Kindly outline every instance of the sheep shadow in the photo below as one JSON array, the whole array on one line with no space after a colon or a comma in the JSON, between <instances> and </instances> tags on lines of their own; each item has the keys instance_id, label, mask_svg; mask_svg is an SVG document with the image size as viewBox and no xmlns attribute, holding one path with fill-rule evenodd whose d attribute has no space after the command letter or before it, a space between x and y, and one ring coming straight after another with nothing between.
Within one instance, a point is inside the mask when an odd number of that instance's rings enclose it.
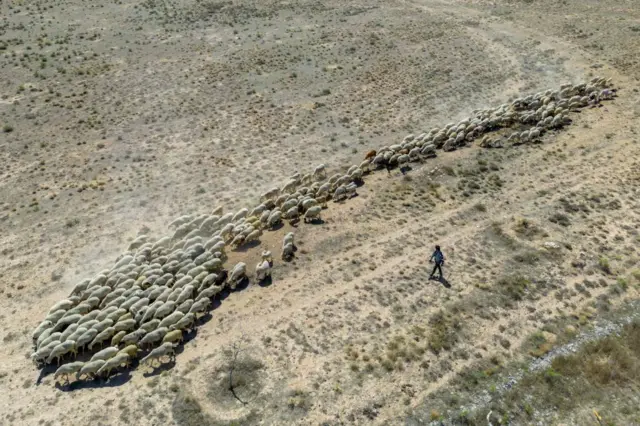
<instances>
[{"instance_id":1,"label":"sheep shadow","mask_svg":"<svg viewBox=\"0 0 640 426\"><path fill-rule=\"evenodd\" d=\"M258 282L257 284L261 287L268 287L272 285L273 281L271 276L268 276L263 279L259 281Z\"/></svg>"},{"instance_id":2,"label":"sheep shadow","mask_svg":"<svg viewBox=\"0 0 640 426\"><path fill-rule=\"evenodd\" d=\"M49 375L53 374L57 369L57 366L50 364L41 368L37 379L36 380L36 385L40 385L43 379Z\"/></svg>"},{"instance_id":3,"label":"sheep shadow","mask_svg":"<svg viewBox=\"0 0 640 426\"><path fill-rule=\"evenodd\" d=\"M184 347L181 344L176 350L176 356L174 356L167 362L162 362L157 366L152 366L148 364L147 368L151 368L152 371L143 373L143 377L147 378L156 376L161 374L165 371L170 370L175 367L176 363L176 357L178 353L178 349Z\"/></svg>"},{"instance_id":4,"label":"sheep shadow","mask_svg":"<svg viewBox=\"0 0 640 426\"><path fill-rule=\"evenodd\" d=\"M131 372L137 368L138 364L136 359L134 364L133 362L130 367L120 369L118 373L107 378L96 378L89 380L75 380L72 382L62 386L60 383L56 383L55 387L64 392L71 392L86 389L95 389L115 387L128 383L132 378Z\"/></svg>"},{"instance_id":5,"label":"sheep shadow","mask_svg":"<svg viewBox=\"0 0 640 426\"><path fill-rule=\"evenodd\" d=\"M284 221L280 221L279 223L269 228L268 229L268 230L273 231L277 231L284 227Z\"/></svg>"},{"instance_id":6,"label":"sheep shadow","mask_svg":"<svg viewBox=\"0 0 640 426\"><path fill-rule=\"evenodd\" d=\"M249 287L250 281L249 279L246 275L245 277L243 277L241 281L236 285L235 289L229 291L233 292L231 293L239 292L244 290Z\"/></svg>"},{"instance_id":7,"label":"sheep shadow","mask_svg":"<svg viewBox=\"0 0 640 426\"><path fill-rule=\"evenodd\" d=\"M315 218L304 223L308 223L314 225L321 225L326 223L323 219L319 218ZM294 251L297 250L296 246L295 248L294 246Z\"/></svg>"},{"instance_id":8,"label":"sheep shadow","mask_svg":"<svg viewBox=\"0 0 640 426\"><path fill-rule=\"evenodd\" d=\"M257 240L253 240L240 246L233 251L235 252L239 252L244 253L260 245L262 241Z\"/></svg>"}]
</instances>

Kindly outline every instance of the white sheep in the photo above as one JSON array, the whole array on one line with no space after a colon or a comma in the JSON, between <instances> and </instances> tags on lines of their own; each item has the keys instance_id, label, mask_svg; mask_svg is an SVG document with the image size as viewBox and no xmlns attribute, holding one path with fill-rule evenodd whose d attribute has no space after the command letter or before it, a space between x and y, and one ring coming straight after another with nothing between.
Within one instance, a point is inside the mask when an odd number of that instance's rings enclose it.
<instances>
[{"instance_id":1,"label":"white sheep","mask_svg":"<svg viewBox=\"0 0 640 426\"><path fill-rule=\"evenodd\" d=\"M65 379L65 383L69 383L69 376L73 374L77 376L77 374L85 364L84 362L74 362L66 364L59 367L54 374L54 380L57 381L63 375Z\"/></svg>"},{"instance_id":2,"label":"white sheep","mask_svg":"<svg viewBox=\"0 0 640 426\"><path fill-rule=\"evenodd\" d=\"M115 323L114 328L116 332L125 331L130 331L134 329L136 327L137 323L135 319L126 319L122 320L119 320L119 321Z\"/></svg>"},{"instance_id":3,"label":"white sheep","mask_svg":"<svg viewBox=\"0 0 640 426\"><path fill-rule=\"evenodd\" d=\"M145 363L153 367L154 360L159 360L165 356L169 356L170 358L176 354L174 352L175 346L172 342L166 342L157 348L151 351L146 357L141 360L141 363Z\"/></svg>"},{"instance_id":4,"label":"white sheep","mask_svg":"<svg viewBox=\"0 0 640 426\"><path fill-rule=\"evenodd\" d=\"M89 376L93 378L95 374L107 361L100 359L96 359L95 361L91 361L84 364L81 368L77 377L78 379L82 379L83 376Z\"/></svg>"},{"instance_id":5,"label":"white sheep","mask_svg":"<svg viewBox=\"0 0 640 426\"><path fill-rule=\"evenodd\" d=\"M90 362L98 360L103 360L105 361L111 358L116 355L119 351L120 350L116 347L108 347L96 353L91 357Z\"/></svg>"},{"instance_id":6,"label":"white sheep","mask_svg":"<svg viewBox=\"0 0 640 426\"><path fill-rule=\"evenodd\" d=\"M93 339L97 336L98 332L94 329L90 328L76 339L76 342L78 349L82 349L85 345L93 341Z\"/></svg>"},{"instance_id":7,"label":"white sheep","mask_svg":"<svg viewBox=\"0 0 640 426\"><path fill-rule=\"evenodd\" d=\"M232 217L231 221L234 222L236 222L240 220L241 219L246 217L249 211L247 208L244 208L240 210Z\"/></svg>"},{"instance_id":8,"label":"white sheep","mask_svg":"<svg viewBox=\"0 0 640 426\"><path fill-rule=\"evenodd\" d=\"M156 329L157 329L161 321L162 320L160 320L156 318L149 321L140 325L138 330L142 330L147 333Z\"/></svg>"},{"instance_id":9,"label":"white sheep","mask_svg":"<svg viewBox=\"0 0 640 426\"><path fill-rule=\"evenodd\" d=\"M129 354L119 352L109 359L97 370L96 375L108 377L113 369L117 368L124 364L128 365L129 361Z\"/></svg>"},{"instance_id":10,"label":"white sheep","mask_svg":"<svg viewBox=\"0 0 640 426\"><path fill-rule=\"evenodd\" d=\"M168 328L164 327L163 328L159 328L148 333L139 341L139 345L151 345L154 343L161 341L164 336L168 332Z\"/></svg>"},{"instance_id":11,"label":"white sheep","mask_svg":"<svg viewBox=\"0 0 640 426\"><path fill-rule=\"evenodd\" d=\"M176 303L173 301L166 301L162 306L157 309L154 315L154 318L162 319L174 311L176 307Z\"/></svg>"},{"instance_id":12,"label":"white sheep","mask_svg":"<svg viewBox=\"0 0 640 426\"><path fill-rule=\"evenodd\" d=\"M337 187L333 195L333 200L336 202L343 200L347 195L346 188L344 185Z\"/></svg>"},{"instance_id":13,"label":"white sheep","mask_svg":"<svg viewBox=\"0 0 640 426\"><path fill-rule=\"evenodd\" d=\"M271 266L269 262L265 260L256 265L256 278L258 282L260 282L267 278L271 276Z\"/></svg>"},{"instance_id":14,"label":"white sheep","mask_svg":"<svg viewBox=\"0 0 640 426\"><path fill-rule=\"evenodd\" d=\"M283 246L282 250L281 257L283 260L287 260L291 259L294 255L294 248L293 244L289 243L284 243Z\"/></svg>"},{"instance_id":15,"label":"white sheep","mask_svg":"<svg viewBox=\"0 0 640 426\"><path fill-rule=\"evenodd\" d=\"M46 363L50 364L54 359L56 359L58 366L60 362L60 358L69 353L77 354L76 347L76 342L71 340L66 341L61 343L54 347L49 356Z\"/></svg>"},{"instance_id":16,"label":"white sheep","mask_svg":"<svg viewBox=\"0 0 640 426\"><path fill-rule=\"evenodd\" d=\"M78 328L80 326L77 324L72 324L64 330L65 331L61 333L60 340L62 342L66 341Z\"/></svg>"},{"instance_id":17,"label":"white sheep","mask_svg":"<svg viewBox=\"0 0 640 426\"><path fill-rule=\"evenodd\" d=\"M233 269L229 275L228 280L230 284L230 288L233 290L235 289L236 285L246 277L246 265L244 262L240 262L235 265Z\"/></svg>"},{"instance_id":18,"label":"white sheep","mask_svg":"<svg viewBox=\"0 0 640 426\"><path fill-rule=\"evenodd\" d=\"M294 240L295 238L295 234L292 232L288 232L283 238L283 245L289 244L290 243L295 249L295 244Z\"/></svg>"},{"instance_id":19,"label":"white sheep","mask_svg":"<svg viewBox=\"0 0 640 426\"><path fill-rule=\"evenodd\" d=\"M190 309L194 302L194 300L192 299L188 299L183 302L176 308L176 312L180 312L184 314L188 313L189 309Z\"/></svg>"},{"instance_id":20,"label":"white sheep","mask_svg":"<svg viewBox=\"0 0 640 426\"><path fill-rule=\"evenodd\" d=\"M264 201L277 197L280 193L280 189L276 187L275 187L267 191L260 195L260 200L264 202Z\"/></svg>"},{"instance_id":21,"label":"white sheep","mask_svg":"<svg viewBox=\"0 0 640 426\"><path fill-rule=\"evenodd\" d=\"M314 179L318 180L326 178L327 176L325 164L320 164L314 168L313 175Z\"/></svg>"},{"instance_id":22,"label":"white sheep","mask_svg":"<svg viewBox=\"0 0 640 426\"><path fill-rule=\"evenodd\" d=\"M82 317L82 315L80 314L72 314L74 315L66 316L64 317L59 320L53 328L54 333L56 331L65 329L68 325L78 322Z\"/></svg>"},{"instance_id":23,"label":"white sheep","mask_svg":"<svg viewBox=\"0 0 640 426\"><path fill-rule=\"evenodd\" d=\"M106 340L110 340L116 332L115 328L113 327L109 327L97 334L93 340L88 346L88 350L93 350L93 346L97 344L99 344L102 349L103 342Z\"/></svg>"},{"instance_id":24,"label":"white sheep","mask_svg":"<svg viewBox=\"0 0 640 426\"><path fill-rule=\"evenodd\" d=\"M161 321L158 327L158 329L163 328L168 328L169 326L174 324L180 320L184 315L182 312L176 311L175 311Z\"/></svg>"},{"instance_id":25,"label":"white sheep","mask_svg":"<svg viewBox=\"0 0 640 426\"><path fill-rule=\"evenodd\" d=\"M41 334L47 330L48 330L52 329L54 324L52 321L45 320L39 324L36 328L32 334L32 339L33 341L37 341Z\"/></svg>"},{"instance_id":26,"label":"white sheep","mask_svg":"<svg viewBox=\"0 0 640 426\"><path fill-rule=\"evenodd\" d=\"M196 318L194 313L187 313L177 322L169 327L169 330L174 330L178 329L183 330L189 330L192 328Z\"/></svg>"},{"instance_id":27,"label":"white sheep","mask_svg":"<svg viewBox=\"0 0 640 426\"><path fill-rule=\"evenodd\" d=\"M305 213L304 218L304 223L309 222L315 220L320 219L320 214L322 210L322 206L313 206L308 209Z\"/></svg>"},{"instance_id":28,"label":"white sheep","mask_svg":"<svg viewBox=\"0 0 640 426\"><path fill-rule=\"evenodd\" d=\"M282 213L280 210L276 210L271 213L271 214L268 219L267 224L268 228L273 228L278 225L282 222Z\"/></svg>"},{"instance_id":29,"label":"white sheep","mask_svg":"<svg viewBox=\"0 0 640 426\"><path fill-rule=\"evenodd\" d=\"M196 315L199 313L204 313L211 303L210 299L206 297L203 297L202 299L197 302L194 303L190 309L188 314L186 315L191 314Z\"/></svg>"},{"instance_id":30,"label":"white sheep","mask_svg":"<svg viewBox=\"0 0 640 426\"><path fill-rule=\"evenodd\" d=\"M299 184L299 180L295 179L290 179L283 187L281 190L282 193L289 193L294 190L297 185Z\"/></svg>"},{"instance_id":31,"label":"white sheep","mask_svg":"<svg viewBox=\"0 0 640 426\"><path fill-rule=\"evenodd\" d=\"M147 331L143 330L145 329L140 328L140 329L128 334L123 337L120 343L124 344L125 345L135 344L142 338L146 335Z\"/></svg>"},{"instance_id":32,"label":"white sheep","mask_svg":"<svg viewBox=\"0 0 640 426\"><path fill-rule=\"evenodd\" d=\"M65 299L58 302L49 310L49 314L50 314L61 309L66 311L70 309L76 304L72 302L72 301L68 299Z\"/></svg>"}]
</instances>

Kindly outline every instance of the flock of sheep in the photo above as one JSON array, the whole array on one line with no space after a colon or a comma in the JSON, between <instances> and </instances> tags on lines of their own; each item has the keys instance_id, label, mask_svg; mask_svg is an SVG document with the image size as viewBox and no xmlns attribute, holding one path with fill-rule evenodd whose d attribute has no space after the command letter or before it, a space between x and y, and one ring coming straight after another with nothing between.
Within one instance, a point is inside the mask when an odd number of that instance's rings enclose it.
<instances>
[{"instance_id":1,"label":"flock of sheep","mask_svg":"<svg viewBox=\"0 0 640 426\"><path fill-rule=\"evenodd\" d=\"M239 283L248 280L246 263L238 262L230 271L224 268L227 247L232 250L259 242L262 232L277 229L285 219L294 224L302 218L304 222L316 222L329 201L339 202L354 196L365 175L379 168L403 167L406 163L434 157L436 149L453 150L485 133L507 127L531 125L529 129L512 134L507 140L518 142L535 140L547 129L560 127L568 123L566 112L616 96L616 90L609 88L611 81L596 77L588 84L564 85L558 90L535 94L492 109L475 111L475 116L417 136L409 135L401 143L368 152L364 161L328 178L325 165L318 165L311 174L291 176L282 188L276 187L262 194L258 206L223 215L222 206L200 216L183 216L170 223L174 235L151 242L147 236L141 236L132 242L128 251L117 259L113 267L77 284L67 298L55 304L32 334L34 349L32 360L39 365L75 359L78 352L93 353L86 362L74 361L59 366L54 378L74 379L108 377L121 366L128 366L134 358L146 354L140 362L150 365L175 356L175 347L194 326L199 315L206 314L215 298L225 290L235 290ZM263 251L261 260L255 267L255 277L259 282L270 277L273 260L270 251ZM283 239L281 259L288 260L295 256L294 234L290 231ZM494 141L487 134L479 146L500 146L501 140Z\"/></svg>"}]
</instances>

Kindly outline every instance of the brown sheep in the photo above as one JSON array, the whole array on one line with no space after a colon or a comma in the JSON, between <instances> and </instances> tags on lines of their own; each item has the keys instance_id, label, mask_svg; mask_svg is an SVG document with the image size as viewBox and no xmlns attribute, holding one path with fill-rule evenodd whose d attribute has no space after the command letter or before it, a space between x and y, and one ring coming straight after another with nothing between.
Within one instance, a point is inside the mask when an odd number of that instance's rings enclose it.
<instances>
[{"instance_id":1,"label":"brown sheep","mask_svg":"<svg viewBox=\"0 0 640 426\"><path fill-rule=\"evenodd\" d=\"M377 152L376 150L372 150L368 152L367 151L365 158L365 160L375 158L377 154Z\"/></svg>"}]
</instances>

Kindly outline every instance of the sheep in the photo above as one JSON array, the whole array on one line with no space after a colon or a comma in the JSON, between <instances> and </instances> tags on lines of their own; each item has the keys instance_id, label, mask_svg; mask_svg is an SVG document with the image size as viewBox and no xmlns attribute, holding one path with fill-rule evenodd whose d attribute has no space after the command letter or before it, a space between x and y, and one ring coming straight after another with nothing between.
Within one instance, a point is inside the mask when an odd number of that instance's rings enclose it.
<instances>
[{"instance_id":1,"label":"sheep","mask_svg":"<svg viewBox=\"0 0 640 426\"><path fill-rule=\"evenodd\" d=\"M206 297L212 299L222 291L222 287L217 286L213 286L206 289L199 293L195 299L195 303L196 302ZM187 309L188 313L191 306Z\"/></svg>"},{"instance_id":2,"label":"sheep","mask_svg":"<svg viewBox=\"0 0 640 426\"><path fill-rule=\"evenodd\" d=\"M138 346L134 344L130 344L125 347L119 351L116 355L117 356L121 354L127 354L129 357L129 359L136 357L139 350Z\"/></svg>"},{"instance_id":3,"label":"sheep","mask_svg":"<svg viewBox=\"0 0 640 426\"><path fill-rule=\"evenodd\" d=\"M64 317L59 320L53 328L53 332L60 330L62 330L68 326L69 325L75 323L81 319L83 315L77 314L72 314L74 315L66 316Z\"/></svg>"},{"instance_id":4,"label":"sheep","mask_svg":"<svg viewBox=\"0 0 640 426\"><path fill-rule=\"evenodd\" d=\"M48 346L51 342L56 341L61 341L62 332L54 332L53 333L41 335L41 340L39 339L36 346L38 348L40 348Z\"/></svg>"},{"instance_id":5,"label":"sheep","mask_svg":"<svg viewBox=\"0 0 640 426\"><path fill-rule=\"evenodd\" d=\"M93 339L97 336L98 332L94 328L90 328L76 339L76 343L78 348L81 349L87 344L93 341Z\"/></svg>"},{"instance_id":6,"label":"sheep","mask_svg":"<svg viewBox=\"0 0 640 426\"><path fill-rule=\"evenodd\" d=\"M320 164L314 168L313 174L313 178L317 180L323 179L327 177L326 168L324 164Z\"/></svg>"},{"instance_id":7,"label":"sheep","mask_svg":"<svg viewBox=\"0 0 640 426\"><path fill-rule=\"evenodd\" d=\"M141 363L145 363L153 367L154 360L160 360L163 356L175 357L174 350L175 347L173 343L167 341L157 348L151 351L146 357L141 360Z\"/></svg>"},{"instance_id":8,"label":"sheep","mask_svg":"<svg viewBox=\"0 0 640 426\"><path fill-rule=\"evenodd\" d=\"M367 152L365 156L365 160L369 160L375 158L377 154L377 151L375 150L371 150Z\"/></svg>"},{"instance_id":9,"label":"sheep","mask_svg":"<svg viewBox=\"0 0 640 426\"><path fill-rule=\"evenodd\" d=\"M289 232L284 236L283 241L283 245L290 243L294 248L296 247L294 241L295 235L293 232Z\"/></svg>"},{"instance_id":10,"label":"sheep","mask_svg":"<svg viewBox=\"0 0 640 426\"><path fill-rule=\"evenodd\" d=\"M192 297L194 290L194 286L190 284L184 287L175 302L176 306L182 303L188 299Z\"/></svg>"},{"instance_id":11,"label":"sheep","mask_svg":"<svg viewBox=\"0 0 640 426\"><path fill-rule=\"evenodd\" d=\"M305 198L301 203L302 211L305 212L310 208L317 205L318 204L316 200L312 198Z\"/></svg>"},{"instance_id":12,"label":"sheep","mask_svg":"<svg viewBox=\"0 0 640 426\"><path fill-rule=\"evenodd\" d=\"M240 220L241 219L246 217L249 211L247 208L244 208L240 210L232 217L231 221L234 222L236 222Z\"/></svg>"},{"instance_id":13,"label":"sheep","mask_svg":"<svg viewBox=\"0 0 640 426\"><path fill-rule=\"evenodd\" d=\"M169 342L173 343L177 341L181 342L183 341L183 337L182 330L180 329L174 329L176 330L169 331L163 338L162 342L163 344Z\"/></svg>"},{"instance_id":14,"label":"sheep","mask_svg":"<svg viewBox=\"0 0 640 426\"><path fill-rule=\"evenodd\" d=\"M280 193L280 189L276 187L275 187L267 191L260 195L260 199L263 203L266 200L271 199L277 197Z\"/></svg>"},{"instance_id":15,"label":"sheep","mask_svg":"<svg viewBox=\"0 0 640 426\"><path fill-rule=\"evenodd\" d=\"M71 335L76 331L79 326L78 324L71 324L70 326L61 333L60 340L62 342L66 341L69 337Z\"/></svg>"},{"instance_id":16,"label":"sheep","mask_svg":"<svg viewBox=\"0 0 640 426\"><path fill-rule=\"evenodd\" d=\"M41 334L47 330L52 329L54 324L53 322L48 320L45 320L39 324L36 328L32 334L32 339L33 341L37 341Z\"/></svg>"},{"instance_id":17,"label":"sheep","mask_svg":"<svg viewBox=\"0 0 640 426\"><path fill-rule=\"evenodd\" d=\"M54 347L49 356L47 360L47 364L49 364L55 359L57 360L57 364L60 365L60 358L67 354L71 352L75 355L77 354L76 347L76 342L69 340L64 342L63 342Z\"/></svg>"},{"instance_id":18,"label":"sheep","mask_svg":"<svg viewBox=\"0 0 640 426\"><path fill-rule=\"evenodd\" d=\"M180 330L189 330L192 328L196 318L194 313L186 313L180 320L174 324L172 324L169 328L171 331L179 329Z\"/></svg>"},{"instance_id":19,"label":"sheep","mask_svg":"<svg viewBox=\"0 0 640 426\"><path fill-rule=\"evenodd\" d=\"M159 341L165 336L168 331L166 327L162 328L159 328L148 333L140 340L139 345L147 345L149 346Z\"/></svg>"},{"instance_id":20,"label":"sheep","mask_svg":"<svg viewBox=\"0 0 640 426\"><path fill-rule=\"evenodd\" d=\"M130 331L134 329L136 325L136 321L133 319L124 319L126 320L121 320L115 323L114 328L116 332L125 331Z\"/></svg>"},{"instance_id":21,"label":"sheep","mask_svg":"<svg viewBox=\"0 0 640 426\"><path fill-rule=\"evenodd\" d=\"M299 184L299 180L295 179L290 179L283 187L281 190L282 193L288 193L295 189L295 187Z\"/></svg>"},{"instance_id":22,"label":"sheep","mask_svg":"<svg viewBox=\"0 0 640 426\"><path fill-rule=\"evenodd\" d=\"M181 319L184 315L182 312L176 311L175 311L161 321L158 327L158 329L163 328L167 328Z\"/></svg>"},{"instance_id":23,"label":"sheep","mask_svg":"<svg viewBox=\"0 0 640 426\"><path fill-rule=\"evenodd\" d=\"M258 282L260 282L267 278L271 276L271 267L270 263L266 260L264 260L256 265L256 278Z\"/></svg>"},{"instance_id":24,"label":"sheep","mask_svg":"<svg viewBox=\"0 0 640 426\"><path fill-rule=\"evenodd\" d=\"M65 339L65 341L68 340L73 340L77 342L78 338L84 334L89 328L86 328L82 326L79 326L76 330Z\"/></svg>"},{"instance_id":25,"label":"sheep","mask_svg":"<svg viewBox=\"0 0 640 426\"><path fill-rule=\"evenodd\" d=\"M91 357L90 362L98 360L103 360L105 361L111 358L116 355L119 351L117 347L108 347L96 353Z\"/></svg>"},{"instance_id":26,"label":"sheep","mask_svg":"<svg viewBox=\"0 0 640 426\"><path fill-rule=\"evenodd\" d=\"M64 317L67 312L66 310L62 309L61 309L49 314L45 319L45 321L48 321L53 323L57 323L60 319Z\"/></svg>"},{"instance_id":27,"label":"sheep","mask_svg":"<svg viewBox=\"0 0 640 426\"><path fill-rule=\"evenodd\" d=\"M97 370L96 375L101 376L99 375L104 375L105 377L109 376L112 370L117 368L123 364L129 364L129 355L126 353L118 353L109 359Z\"/></svg>"},{"instance_id":28,"label":"sheep","mask_svg":"<svg viewBox=\"0 0 640 426\"><path fill-rule=\"evenodd\" d=\"M231 242L230 245L233 249L235 249L242 245L244 241L245 237L241 234L240 235L236 235Z\"/></svg>"},{"instance_id":29,"label":"sheep","mask_svg":"<svg viewBox=\"0 0 640 426\"><path fill-rule=\"evenodd\" d=\"M254 241L258 241L259 239L262 235L262 231L258 229L257 229L253 231L246 236L243 243L245 244Z\"/></svg>"},{"instance_id":30,"label":"sheep","mask_svg":"<svg viewBox=\"0 0 640 426\"><path fill-rule=\"evenodd\" d=\"M282 212L278 210L272 212L268 219L267 223L267 227L269 228L273 228L278 225L282 222Z\"/></svg>"},{"instance_id":31,"label":"sheep","mask_svg":"<svg viewBox=\"0 0 640 426\"><path fill-rule=\"evenodd\" d=\"M125 296L119 296L114 299L111 300L107 303L102 305L106 308L115 307L119 307L128 300Z\"/></svg>"},{"instance_id":32,"label":"sheep","mask_svg":"<svg viewBox=\"0 0 640 426\"><path fill-rule=\"evenodd\" d=\"M246 277L246 265L244 262L240 262L235 265L230 275L228 280L230 283L230 287L233 291L237 284Z\"/></svg>"},{"instance_id":33,"label":"sheep","mask_svg":"<svg viewBox=\"0 0 640 426\"><path fill-rule=\"evenodd\" d=\"M136 314L144 307L148 306L150 299L147 297L143 297L129 307L129 311L134 315L138 315Z\"/></svg>"},{"instance_id":34,"label":"sheep","mask_svg":"<svg viewBox=\"0 0 640 426\"><path fill-rule=\"evenodd\" d=\"M114 324L114 320L110 318L105 318L104 320L92 326L92 328L98 332L98 333L101 332L107 328L112 326ZM111 315L112 315L118 311L116 310L111 313Z\"/></svg>"},{"instance_id":35,"label":"sheep","mask_svg":"<svg viewBox=\"0 0 640 426\"><path fill-rule=\"evenodd\" d=\"M93 346L97 344L99 344L101 349L104 341L112 338L112 337L116 332L115 328L113 327L109 327L104 330L96 335L92 342L88 345L88 350L93 350Z\"/></svg>"},{"instance_id":36,"label":"sheep","mask_svg":"<svg viewBox=\"0 0 640 426\"><path fill-rule=\"evenodd\" d=\"M175 310L176 304L174 301L167 301L167 302L157 309L154 315L154 318L161 319L162 319L173 312Z\"/></svg>"},{"instance_id":37,"label":"sheep","mask_svg":"<svg viewBox=\"0 0 640 426\"><path fill-rule=\"evenodd\" d=\"M345 198L346 198L346 190L345 186L339 186L335 191L333 195L333 199L335 203L336 202L340 201Z\"/></svg>"},{"instance_id":38,"label":"sheep","mask_svg":"<svg viewBox=\"0 0 640 426\"><path fill-rule=\"evenodd\" d=\"M123 303L119 305L119 308L123 309L128 310L141 299L139 296L136 296L128 298L124 303Z\"/></svg>"},{"instance_id":39,"label":"sheep","mask_svg":"<svg viewBox=\"0 0 640 426\"><path fill-rule=\"evenodd\" d=\"M50 309L48 313L50 314L61 309L66 311L70 309L75 305L72 301L68 299L65 299L58 302Z\"/></svg>"},{"instance_id":40,"label":"sheep","mask_svg":"<svg viewBox=\"0 0 640 426\"><path fill-rule=\"evenodd\" d=\"M69 383L69 375L74 374L77 376L78 373L85 364L84 362L74 362L66 364L59 367L54 374L54 380L57 382L60 377L64 376L65 380L66 381L62 383Z\"/></svg>"},{"instance_id":41,"label":"sheep","mask_svg":"<svg viewBox=\"0 0 640 426\"><path fill-rule=\"evenodd\" d=\"M148 333L142 328L135 331L124 336L120 342L121 343L125 345L135 344Z\"/></svg>"},{"instance_id":42,"label":"sheep","mask_svg":"<svg viewBox=\"0 0 640 426\"><path fill-rule=\"evenodd\" d=\"M289 243L285 243L287 244L284 244L282 249L281 258L286 261L287 260L291 259L294 255L294 248L293 244Z\"/></svg>"},{"instance_id":43,"label":"sheep","mask_svg":"<svg viewBox=\"0 0 640 426\"><path fill-rule=\"evenodd\" d=\"M90 279L86 279L75 285L70 294L70 296L77 295L79 295L85 292L90 282ZM53 306L57 307L57 304Z\"/></svg>"},{"instance_id":44,"label":"sheep","mask_svg":"<svg viewBox=\"0 0 640 426\"><path fill-rule=\"evenodd\" d=\"M127 331L123 330L119 331L112 337L111 342L111 346L118 346L123 337L127 334Z\"/></svg>"},{"instance_id":45,"label":"sheep","mask_svg":"<svg viewBox=\"0 0 640 426\"><path fill-rule=\"evenodd\" d=\"M40 348L35 352L31 355L31 359L37 364L45 361L49 356L52 351L56 346L60 344L59 340L49 343L46 347Z\"/></svg>"},{"instance_id":46,"label":"sheep","mask_svg":"<svg viewBox=\"0 0 640 426\"><path fill-rule=\"evenodd\" d=\"M211 303L211 302L210 298L205 297L193 304L187 315L192 314L195 316L199 313L204 313L208 307Z\"/></svg>"},{"instance_id":47,"label":"sheep","mask_svg":"<svg viewBox=\"0 0 640 426\"><path fill-rule=\"evenodd\" d=\"M370 171L370 167L373 160L374 159L367 159L363 161L362 161L358 167L365 173L371 172Z\"/></svg>"},{"instance_id":48,"label":"sheep","mask_svg":"<svg viewBox=\"0 0 640 426\"><path fill-rule=\"evenodd\" d=\"M160 320L156 318L149 321L140 325L139 328L140 330L144 330L145 332L149 332L155 330L159 325L161 321L162 320Z\"/></svg>"},{"instance_id":49,"label":"sheep","mask_svg":"<svg viewBox=\"0 0 640 426\"><path fill-rule=\"evenodd\" d=\"M78 379L82 379L83 376L87 376L93 378L98 370L107 362L101 359L96 359L95 361L91 361L84 364L81 368L77 377Z\"/></svg>"},{"instance_id":50,"label":"sheep","mask_svg":"<svg viewBox=\"0 0 640 426\"><path fill-rule=\"evenodd\" d=\"M320 219L320 214L322 210L322 206L313 206L306 211L304 217L304 221L305 223Z\"/></svg>"},{"instance_id":51,"label":"sheep","mask_svg":"<svg viewBox=\"0 0 640 426\"><path fill-rule=\"evenodd\" d=\"M150 305L149 305L142 318L139 322L140 323L144 323L153 318L155 314L157 309L164 304L164 302L159 300L157 300ZM166 289L170 291L172 290L168 289Z\"/></svg>"}]
</instances>

